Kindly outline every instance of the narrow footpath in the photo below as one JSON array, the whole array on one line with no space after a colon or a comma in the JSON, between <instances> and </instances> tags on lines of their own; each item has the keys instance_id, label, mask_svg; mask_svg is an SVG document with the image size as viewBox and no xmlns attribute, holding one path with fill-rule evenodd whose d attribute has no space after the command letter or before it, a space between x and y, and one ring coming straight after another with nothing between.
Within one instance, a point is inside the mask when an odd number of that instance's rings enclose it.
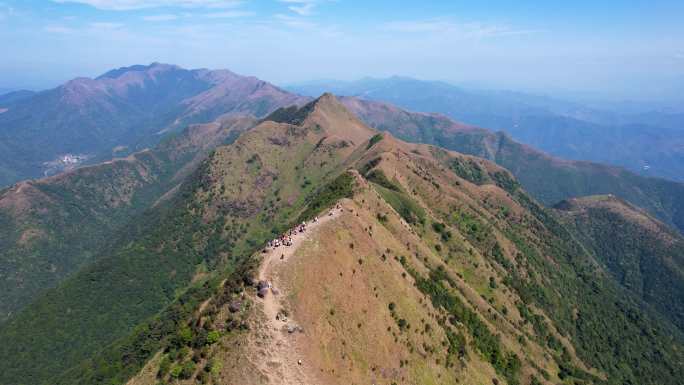
<instances>
[{"instance_id":1,"label":"narrow footpath","mask_svg":"<svg viewBox=\"0 0 684 385\"><path fill-rule=\"evenodd\" d=\"M264 374L269 378L269 384L296 385L314 385L315 382L297 350L296 345L297 335L306 332L296 322L291 313L286 318L281 312L287 294L284 287L279 286L280 281L276 271L279 266L288 262L303 242L311 238L320 226L338 217L343 209L339 206L335 206L330 210L326 211L315 221L308 221L303 232L296 230L291 236L291 244L287 246L269 247L262 254L263 258L258 275L259 281L268 283L268 289L263 298L259 300L263 306L263 311L267 321L267 330L270 335L269 342L265 348L266 357L259 365Z\"/></svg>"}]
</instances>

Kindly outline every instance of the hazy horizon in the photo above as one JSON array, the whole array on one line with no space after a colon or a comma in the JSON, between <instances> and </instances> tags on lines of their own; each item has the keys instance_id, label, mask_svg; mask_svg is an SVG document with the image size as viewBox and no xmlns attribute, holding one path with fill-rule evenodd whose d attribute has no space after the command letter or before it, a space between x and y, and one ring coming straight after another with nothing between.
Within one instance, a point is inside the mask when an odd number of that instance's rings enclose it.
<instances>
[{"instance_id":1,"label":"hazy horizon","mask_svg":"<svg viewBox=\"0 0 684 385\"><path fill-rule=\"evenodd\" d=\"M0 0L0 34L5 39L5 59L0 64L0 89L46 89L78 76L95 77L113 68L156 62L176 64L186 68L227 69L283 85L319 79L355 80L365 77L383 78L395 75L496 89L508 89L542 93L581 93L609 99L679 101L684 99L684 28L678 17L684 13L684 3L673 1L647 2L638 0L628 5L613 0L596 5L586 0L562 5L530 1L523 4L500 0L486 6L442 1L396 5L385 0L363 5L354 0L270 0L256 1L212 0L74 0L28 1Z\"/></svg>"}]
</instances>

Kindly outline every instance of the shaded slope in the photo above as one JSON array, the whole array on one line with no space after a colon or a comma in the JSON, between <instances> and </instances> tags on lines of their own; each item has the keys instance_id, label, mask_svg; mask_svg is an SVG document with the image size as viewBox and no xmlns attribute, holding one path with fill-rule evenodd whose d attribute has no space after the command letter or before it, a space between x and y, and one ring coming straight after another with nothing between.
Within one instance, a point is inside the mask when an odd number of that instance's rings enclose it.
<instances>
[{"instance_id":1,"label":"shaded slope","mask_svg":"<svg viewBox=\"0 0 684 385\"><path fill-rule=\"evenodd\" d=\"M563 220L576 233L578 237L615 278L621 284L668 317L680 330L684 330L684 238L644 212L613 196L595 196L561 202L556 207Z\"/></svg>"},{"instance_id":2,"label":"shaded slope","mask_svg":"<svg viewBox=\"0 0 684 385\"><path fill-rule=\"evenodd\" d=\"M54 286L111 244L112 234L138 214L148 208L164 194L182 181L215 146L231 142L238 134L257 123L253 119L241 118L204 125L193 126L183 133L161 144L155 149L136 153L126 158L83 168L56 176L35 181L23 182L0 192L0 232L4 234L0 242L0 321L4 321L9 315L22 307L43 290Z\"/></svg>"}]
</instances>

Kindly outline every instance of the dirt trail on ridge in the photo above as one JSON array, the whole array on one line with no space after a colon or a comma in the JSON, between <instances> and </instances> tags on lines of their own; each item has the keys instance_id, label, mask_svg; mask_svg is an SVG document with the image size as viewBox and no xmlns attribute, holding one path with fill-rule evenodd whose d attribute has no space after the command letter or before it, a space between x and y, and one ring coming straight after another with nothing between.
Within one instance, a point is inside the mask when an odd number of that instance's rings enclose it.
<instances>
[{"instance_id":1,"label":"dirt trail on ridge","mask_svg":"<svg viewBox=\"0 0 684 385\"><path fill-rule=\"evenodd\" d=\"M296 342L298 335L302 332L291 313L286 319L279 314L284 304L283 299L287 298L287 294L280 284L276 271L279 265L287 263L303 242L311 238L320 226L338 217L342 213L341 209L334 208L325 212L317 222L309 221L304 232L296 232L292 237L292 245L273 248L267 248L267 252L262 254L263 258L258 275L259 281L269 281L273 287L264 298L259 301L263 306L263 311L267 321L267 331L270 335L269 342L264 348L266 357L257 365L268 378L268 384L291 385L312 385L317 383L311 374L311 370L307 369L306 362L299 363L301 356L297 349Z\"/></svg>"}]
</instances>

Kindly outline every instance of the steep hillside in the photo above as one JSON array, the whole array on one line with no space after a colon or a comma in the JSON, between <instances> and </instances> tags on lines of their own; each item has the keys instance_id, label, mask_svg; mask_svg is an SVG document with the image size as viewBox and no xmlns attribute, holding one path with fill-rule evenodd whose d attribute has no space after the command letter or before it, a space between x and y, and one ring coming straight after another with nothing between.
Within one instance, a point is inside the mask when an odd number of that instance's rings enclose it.
<instances>
[{"instance_id":1,"label":"steep hillside","mask_svg":"<svg viewBox=\"0 0 684 385\"><path fill-rule=\"evenodd\" d=\"M563 220L576 233L578 237L614 277L621 284L668 317L680 330L684 330L684 238L644 212L613 196L595 196L561 202L556 207Z\"/></svg>"},{"instance_id":2,"label":"steep hillside","mask_svg":"<svg viewBox=\"0 0 684 385\"><path fill-rule=\"evenodd\" d=\"M59 87L17 99L6 97L0 99L0 106L4 111L0 116L0 187L22 179L34 178L58 172L71 163L86 163L131 153L159 142L165 132L182 130L189 123L210 122L222 115L250 115L262 117L279 107L304 102L303 98L285 92L256 78L239 76L229 71L187 70L174 66L155 63L148 66L132 66L111 71L95 79L77 78ZM63 161L65 155L78 156L74 162Z\"/></svg>"},{"instance_id":3,"label":"steep hillside","mask_svg":"<svg viewBox=\"0 0 684 385\"><path fill-rule=\"evenodd\" d=\"M112 244L112 234L141 212L148 208L164 194L182 181L212 149L219 145L232 142L240 133L256 124L252 118L236 118L210 124L193 126L183 133L159 145L156 149L143 151L124 158L35 181L22 182L0 192L0 233L4 234L0 241L0 323L45 289L52 287Z\"/></svg>"},{"instance_id":4,"label":"steep hillside","mask_svg":"<svg viewBox=\"0 0 684 385\"><path fill-rule=\"evenodd\" d=\"M452 150L488 159L511 171L529 193L538 200L547 205L553 205L565 199L589 195L612 194L648 211L662 221L684 232L684 184L656 178L643 177L620 168L587 162L570 161L552 157L531 147L520 144L501 132L497 133L455 122L441 115L408 112L384 103L366 101L354 98L343 98L342 102L368 124L380 130L387 131L406 141L430 143Z\"/></svg>"},{"instance_id":5,"label":"steep hillside","mask_svg":"<svg viewBox=\"0 0 684 385\"><path fill-rule=\"evenodd\" d=\"M295 383L347 384L352 383L505 383L509 384L602 383L677 384L682 375L682 337L672 325L642 310L640 299L623 289L573 237L562 224L529 197L507 171L487 161L425 145L408 144L366 128L329 95L301 109L281 109L231 145L217 149L176 201L174 215L154 221L163 227L127 245L129 262L135 261L137 270L125 272L133 284L88 287L88 296L113 298L114 315L102 307L96 320L88 312L94 305L88 301L70 302L74 292L65 284L52 294L63 299L55 308L31 306L0 337L11 343L1 351L4 379L37 372L31 383L127 383L131 384L184 383L242 384ZM74 325L59 326L58 333L42 334L56 326L28 322L33 313L45 310L66 320L78 315L80 333L108 346L97 354L90 342L76 341L80 354L46 369L41 354L17 353L29 330L57 346ZM295 232L292 246L272 249L266 241L318 215L303 233ZM116 276L96 264L88 276L75 275L70 285L116 281ZM107 338L91 331L105 328L102 318L140 324L135 330L107 327ZM148 298L162 282L180 293L151 304ZM116 296L138 292L134 297L151 308L144 312ZM254 279L270 280L275 289L262 291L263 299L257 297ZM189 283L193 264L206 261L187 291L177 290ZM120 262L121 255L113 254L110 266L130 266ZM58 313L56 308L68 308L77 315Z\"/></svg>"}]
</instances>

